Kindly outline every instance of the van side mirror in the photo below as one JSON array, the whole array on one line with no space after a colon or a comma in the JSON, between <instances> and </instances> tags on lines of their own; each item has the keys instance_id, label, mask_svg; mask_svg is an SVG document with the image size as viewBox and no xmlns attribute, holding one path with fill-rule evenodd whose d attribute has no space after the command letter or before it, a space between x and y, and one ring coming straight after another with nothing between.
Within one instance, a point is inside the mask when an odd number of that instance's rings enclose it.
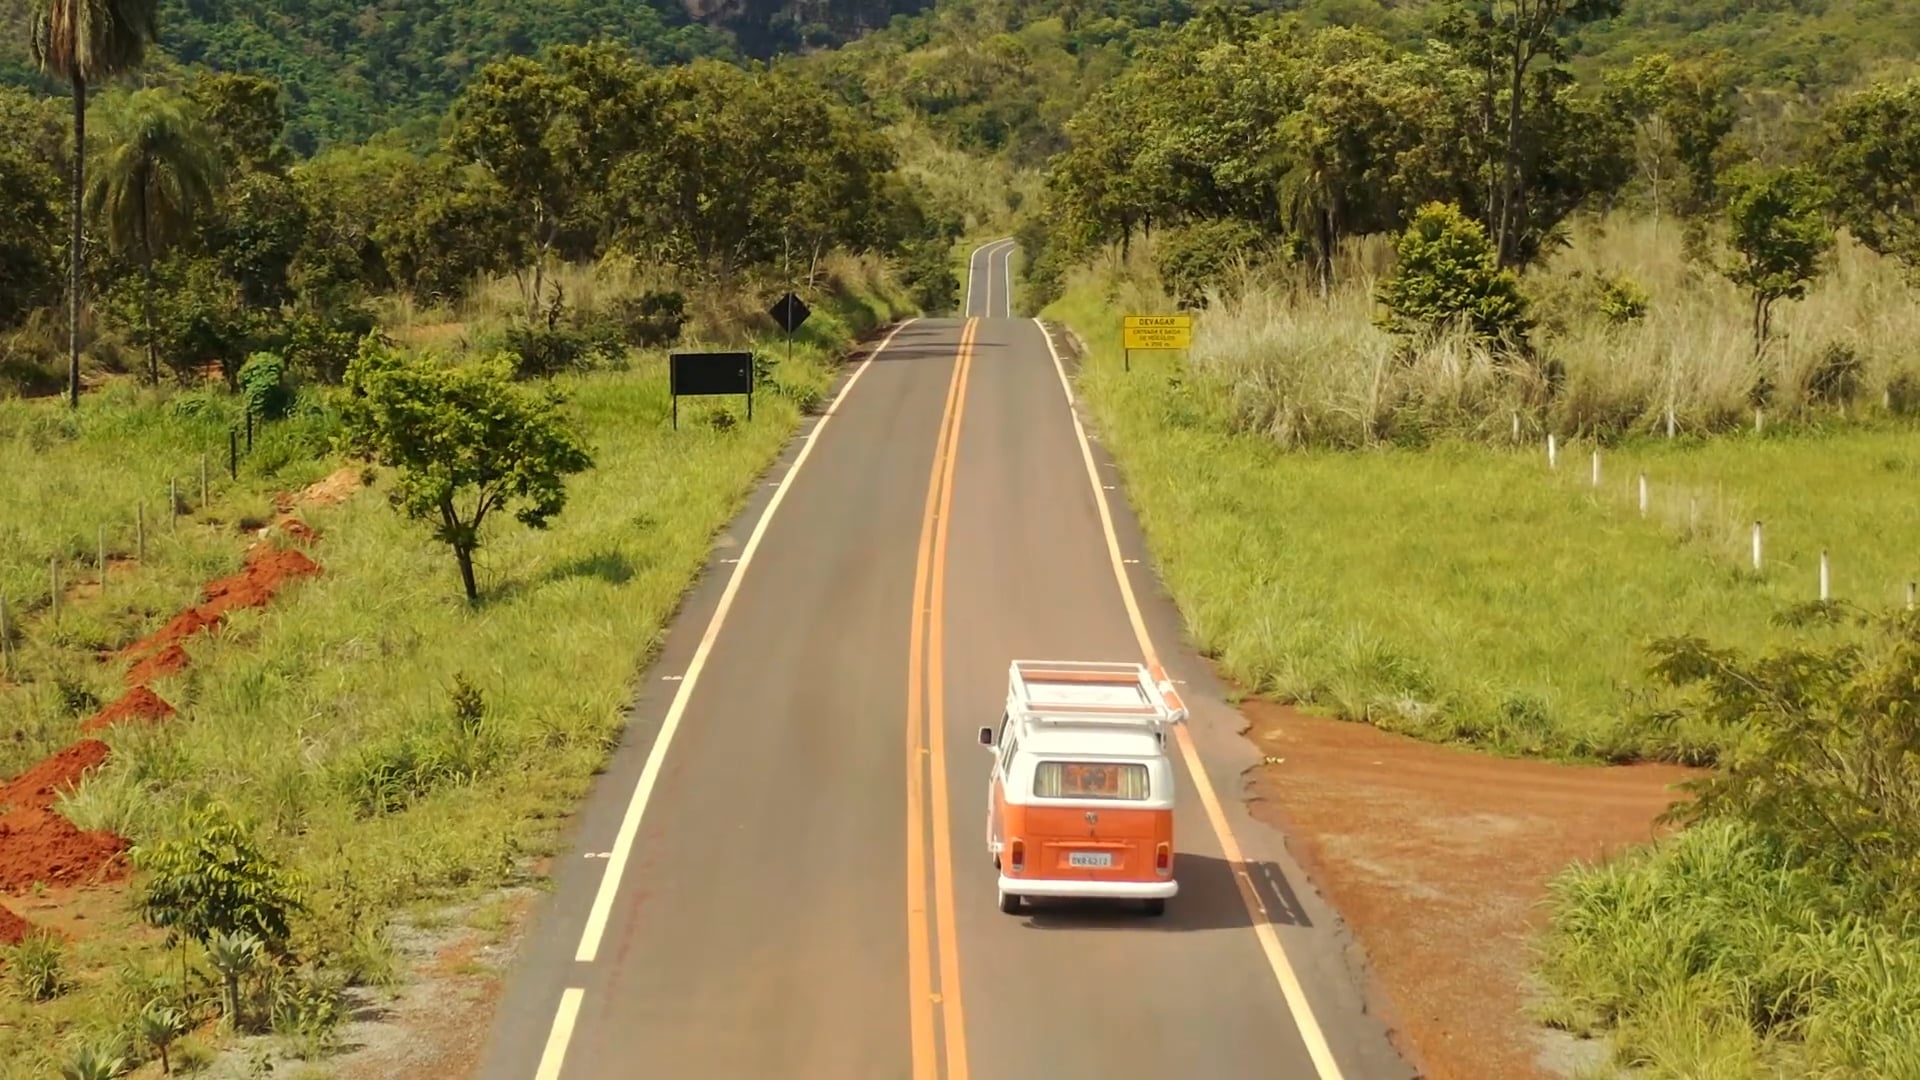
<instances>
[{"instance_id":1,"label":"van side mirror","mask_svg":"<svg viewBox=\"0 0 1920 1080\"><path fill-rule=\"evenodd\" d=\"M989 726L983 726L979 729L978 740L981 746L991 748L993 745L993 729Z\"/></svg>"}]
</instances>

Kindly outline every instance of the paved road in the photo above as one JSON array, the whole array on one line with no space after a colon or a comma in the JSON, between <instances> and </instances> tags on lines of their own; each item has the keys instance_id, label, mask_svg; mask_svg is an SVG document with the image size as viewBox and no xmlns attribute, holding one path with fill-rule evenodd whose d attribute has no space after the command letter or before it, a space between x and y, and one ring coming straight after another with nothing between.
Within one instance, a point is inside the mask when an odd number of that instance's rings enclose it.
<instances>
[{"instance_id":1,"label":"paved road","mask_svg":"<svg viewBox=\"0 0 1920 1080\"><path fill-rule=\"evenodd\" d=\"M721 544L645 681L627 737L589 799L501 1003L481 1075L506 1080L612 1077L927 1080L1166 1077L1410 1077L1365 1009L1344 938L1273 836L1238 806L1236 777L1253 758L1203 665L1178 650L1178 617L1140 571L1139 537L1103 453L1081 440L1049 333L1011 310L1008 243L974 252L963 320L911 321L844 381L833 407L798 437ZM999 716L1011 657L1131 659L1158 646L1195 714L1179 746L1188 767L1177 824L1181 893L1159 920L1070 906L1002 916L983 839L987 760L972 732Z\"/></svg>"}]
</instances>

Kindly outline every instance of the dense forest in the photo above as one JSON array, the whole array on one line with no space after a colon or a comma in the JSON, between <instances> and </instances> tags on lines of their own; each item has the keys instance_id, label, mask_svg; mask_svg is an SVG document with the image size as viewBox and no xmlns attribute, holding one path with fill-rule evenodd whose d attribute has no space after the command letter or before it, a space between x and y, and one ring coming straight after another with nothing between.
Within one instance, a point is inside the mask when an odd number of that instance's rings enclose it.
<instances>
[{"instance_id":1,"label":"dense forest","mask_svg":"<svg viewBox=\"0 0 1920 1080\"><path fill-rule=\"evenodd\" d=\"M501 56L535 54L549 46L603 38L634 49L652 63L682 62L699 57L764 58L844 44L885 27L879 39L903 50L955 38L954 29L1013 31L1049 19L1065 28L1059 46L1075 55L1129 41L1137 32L1192 19L1207 5L1197 0L965 0L933 7L923 0L582 0L526 4L503 0L286 0L164 0L160 7L159 59L146 75L158 79L174 64L272 77L285 88L289 146L306 154L329 142L356 141L393 126L412 127L429 137L435 118L482 65ZM1616 15L1584 24L1566 40L1583 75L1656 49L1686 56L1727 50L1742 85L1758 95L1788 91L1824 94L1920 49L1920 10L1899 0L1772 0L1763 4L1725 0L1627 0ZM1430 36L1450 5L1423 0L1239 0L1228 9L1293 13L1306 28L1345 26L1372 30L1399 46L1417 48ZM25 0L9 0L0 16L0 83L57 89L38 74L25 47ZM962 77L989 82L1007 76L1003 66L983 65Z\"/></svg>"}]
</instances>

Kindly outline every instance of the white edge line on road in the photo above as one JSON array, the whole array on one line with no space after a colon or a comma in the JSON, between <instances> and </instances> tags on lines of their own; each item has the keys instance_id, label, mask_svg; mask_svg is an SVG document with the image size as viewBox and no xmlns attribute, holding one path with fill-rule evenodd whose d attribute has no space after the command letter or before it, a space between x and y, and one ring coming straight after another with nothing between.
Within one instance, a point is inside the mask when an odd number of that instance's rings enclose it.
<instances>
[{"instance_id":1,"label":"white edge line on road","mask_svg":"<svg viewBox=\"0 0 1920 1080\"><path fill-rule=\"evenodd\" d=\"M1037 317L1032 320L1040 328L1062 386L1100 516L1112 566L1141 651L1151 668L1162 670L1124 564L1110 510L1086 434L1075 406L1075 396L1059 353L1044 324ZM1343 1080L1342 1074L1309 1003L1307 996L1271 924L1264 918L1254 917L1254 930L1320 1078L1324 1080ZM1244 872L1247 865L1185 724L1175 725L1176 736L1201 801L1226 858Z\"/></svg>"},{"instance_id":2,"label":"white edge line on road","mask_svg":"<svg viewBox=\"0 0 1920 1080\"><path fill-rule=\"evenodd\" d=\"M981 275L974 272L974 263L991 249L1003 244L1014 244L1013 238L1004 237L981 244L970 252L968 261L967 286L962 318L973 318L973 309L974 283ZM986 263L986 306L990 309L982 312L982 317L991 317L991 254L987 254Z\"/></svg>"},{"instance_id":3,"label":"white edge line on road","mask_svg":"<svg viewBox=\"0 0 1920 1080\"><path fill-rule=\"evenodd\" d=\"M584 995L584 988L570 987L563 992L544 1052L540 1061L535 1080L558 1080L565 1055Z\"/></svg>"},{"instance_id":4,"label":"white edge line on road","mask_svg":"<svg viewBox=\"0 0 1920 1080\"><path fill-rule=\"evenodd\" d=\"M707 627L681 679L635 787L576 952L576 962L594 961L629 857L649 799L686 706L729 611L731 604L771 521L820 436L838 412L851 390L877 357L889 347L899 332L917 320L909 319L894 328L854 371L811 432L781 481L743 548Z\"/></svg>"},{"instance_id":5,"label":"white edge line on road","mask_svg":"<svg viewBox=\"0 0 1920 1080\"><path fill-rule=\"evenodd\" d=\"M1006 246L1003 252L1003 271L1004 293L1003 306L1006 312L1005 317L1011 319L1011 303L1012 285L1010 264L1012 255L1019 245L1010 238L1006 242Z\"/></svg>"}]
</instances>

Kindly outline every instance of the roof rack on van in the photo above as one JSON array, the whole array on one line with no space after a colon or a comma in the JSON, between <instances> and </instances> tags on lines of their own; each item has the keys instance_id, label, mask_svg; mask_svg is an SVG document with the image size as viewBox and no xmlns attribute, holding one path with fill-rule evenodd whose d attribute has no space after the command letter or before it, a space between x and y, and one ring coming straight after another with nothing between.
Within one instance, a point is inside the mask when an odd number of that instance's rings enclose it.
<instances>
[{"instance_id":1,"label":"roof rack on van","mask_svg":"<svg viewBox=\"0 0 1920 1080\"><path fill-rule=\"evenodd\" d=\"M1037 722L1107 726L1130 724L1162 725L1182 722L1188 715L1183 700L1157 665L1151 671L1146 664L1121 662L1014 660L1010 666L1008 709Z\"/></svg>"}]
</instances>

